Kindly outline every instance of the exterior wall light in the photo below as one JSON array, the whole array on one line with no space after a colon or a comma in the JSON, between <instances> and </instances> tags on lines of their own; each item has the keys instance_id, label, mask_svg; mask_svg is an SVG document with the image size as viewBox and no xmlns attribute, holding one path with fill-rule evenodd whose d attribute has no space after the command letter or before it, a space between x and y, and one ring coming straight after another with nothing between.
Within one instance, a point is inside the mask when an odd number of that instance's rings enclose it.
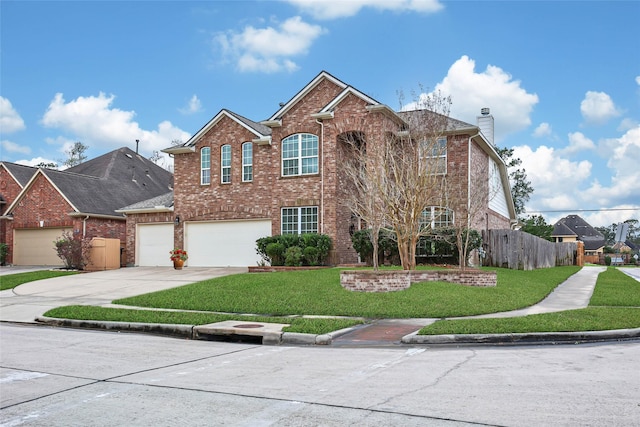
<instances>
[{"instance_id":1,"label":"exterior wall light","mask_svg":"<svg viewBox=\"0 0 640 427\"><path fill-rule=\"evenodd\" d=\"M177 215L176 214L174 221L175 226L179 226L180 222L180 217Z\"/></svg>"}]
</instances>

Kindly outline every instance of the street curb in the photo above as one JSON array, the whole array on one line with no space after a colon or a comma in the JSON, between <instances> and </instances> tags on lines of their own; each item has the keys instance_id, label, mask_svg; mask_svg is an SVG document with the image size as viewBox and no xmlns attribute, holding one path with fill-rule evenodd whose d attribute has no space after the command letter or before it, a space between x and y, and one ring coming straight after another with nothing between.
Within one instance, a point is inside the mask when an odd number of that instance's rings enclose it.
<instances>
[{"instance_id":1,"label":"street curb","mask_svg":"<svg viewBox=\"0 0 640 427\"><path fill-rule=\"evenodd\" d=\"M40 316L35 319L36 322L52 326L77 328L82 329L92 329L112 331L137 332L150 333L176 337L183 337L189 339L197 340L201 339L199 335L193 331L196 325L155 324L131 322L99 321L53 318L44 316ZM337 337L352 331L355 327L351 327L321 335L289 332L285 332L276 336L268 336L263 337L263 345L330 345L333 339Z\"/></svg>"},{"instance_id":2,"label":"street curb","mask_svg":"<svg viewBox=\"0 0 640 427\"><path fill-rule=\"evenodd\" d=\"M68 327L86 329L93 329L113 331L138 332L150 333L176 337L193 338L193 325L159 324L128 322L102 321L79 320L69 319L53 318L40 316L35 319L36 322L59 327Z\"/></svg>"},{"instance_id":3,"label":"street curb","mask_svg":"<svg viewBox=\"0 0 640 427\"><path fill-rule=\"evenodd\" d=\"M640 338L640 328L628 329L601 331L567 332L511 333L513 334L470 334L448 335L417 335L417 331L402 338L401 342L404 344L508 344L541 343L573 343L594 342L626 340Z\"/></svg>"},{"instance_id":4,"label":"street curb","mask_svg":"<svg viewBox=\"0 0 640 427\"><path fill-rule=\"evenodd\" d=\"M401 340L401 344L416 345L478 344L537 344L578 343L631 340L640 338L640 328L602 331L566 332L517 333L511 334L471 334L449 335L417 335L417 332L404 336ZM193 331L194 325L158 324L127 322L76 320L40 316L35 319L38 323L54 326L112 331L135 332L147 333L198 340L198 336ZM263 340L263 345L330 345L335 338L352 331L354 326L329 333L320 335L288 332L282 333L279 339L271 339Z\"/></svg>"}]
</instances>

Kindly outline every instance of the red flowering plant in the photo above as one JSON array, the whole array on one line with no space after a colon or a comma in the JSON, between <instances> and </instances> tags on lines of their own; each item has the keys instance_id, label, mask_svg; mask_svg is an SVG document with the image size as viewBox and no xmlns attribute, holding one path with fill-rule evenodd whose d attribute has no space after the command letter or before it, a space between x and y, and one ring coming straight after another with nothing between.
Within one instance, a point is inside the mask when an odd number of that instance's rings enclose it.
<instances>
[{"instance_id":1,"label":"red flowering plant","mask_svg":"<svg viewBox=\"0 0 640 427\"><path fill-rule=\"evenodd\" d=\"M181 249L177 249L177 248L170 251L170 257L171 261L173 261L180 260L185 261L188 259L188 255L186 251Z\"/></svg>"}]
</instances>

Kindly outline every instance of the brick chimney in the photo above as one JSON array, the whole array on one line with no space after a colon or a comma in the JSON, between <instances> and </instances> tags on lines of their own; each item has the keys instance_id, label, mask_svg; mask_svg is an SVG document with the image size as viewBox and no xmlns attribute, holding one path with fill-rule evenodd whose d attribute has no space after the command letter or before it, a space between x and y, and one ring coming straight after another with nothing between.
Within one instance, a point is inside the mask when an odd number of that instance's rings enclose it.
<instances>
[{"instance_id":1,"label":"brick chimney","mask_svg":"<svg viewBox=\"0 0 640 427\"><path fill-rule=\"evenodd\" d=\"M480 131L485 138L490 144L495 145L494 140L494 118L490 113L490 109L485 107L481 109L481 115L477 117L477 126L479 127Z\"/></svg>"}]
</instances>

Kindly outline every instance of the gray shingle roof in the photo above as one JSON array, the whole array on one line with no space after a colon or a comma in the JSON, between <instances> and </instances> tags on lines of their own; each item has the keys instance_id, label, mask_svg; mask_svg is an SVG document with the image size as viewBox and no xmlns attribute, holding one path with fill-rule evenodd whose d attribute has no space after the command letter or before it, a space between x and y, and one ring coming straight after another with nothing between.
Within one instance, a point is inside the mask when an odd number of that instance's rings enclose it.
<instances>
[{"instance_id":1,"label":"gray shingle roof","mask_svg":"<svg viewBox=\"0 0 640 427\"><path fill-rule=\"evenodd\" d=\"M447 131L456 132L456 131L469 130L477 128L477 126L449 117L447 119ZM399 117L408 122L414 117L419 116L425 114L438 115L440 114L427 110L412 110L410 111L402 111L397 113ZM423 120L416 120L417 124L424 122ZM430 122L427 119L426 123Z\"/></svg>"},{"instance_id":2,"label":"gray shingle roof","mask_svg":"<svg viewBox=\"0 0 640 427\"><path fill-rule=\"evenodd\" d=\"M123 207L118 210L123 211L131 211L147 209L152 209L160 206L168 208L173 207L174 204L173 191L169 192L161 195L150 199L145 200Z\"/></svg>"},{"instance_id":3,"label":"gray shingle roof","mask_svg":"<svg viewBox=\"0 0 640 427\"><path fill-rule=\"evenodd\" d=\"M272 130L271 128L260 123L255 122L249 119L231 111L227 109L223 109L225 111L256 131L257 132L265 136L272 135Z\"/></svg>"},{"instance_id":4,"label":"gray shingle roof","mask_svg":"<svg viewBox=\"0 0 640 427\"><path fill-rule=\"evenodd\" d=\"M585 250L596 250L604 246L606 242L605 237L578 215L570 215L561 219L554 225L554 230L551 236L560 236L575 235L580 240L584 242Z\"/></svg>"},{"instance_id":5,"label":"gray shingle roof","mask_svg":"<svg viewBox=\"0 0 640 427\"><path fill-rule=\"evenodd\" d=\"M128 148L124 147L116 150L63 171L42 169L42 173L46 175L79 212L92 214L123 216L115 211L122 207L165 194L172 189L173 175L169 172Z\"/></svg>"},{"instance_id":6,"label":"gray shingle roof","mask_svg":"<svg viewBox=\"0 0 640 427\"><path fill-rule=\"evenodd\" d=\"M7 169L15 178L23 188L37 171L39 169L35 167L28 166L7 162L1 162Z\"/></svg>"}]
</instances>

